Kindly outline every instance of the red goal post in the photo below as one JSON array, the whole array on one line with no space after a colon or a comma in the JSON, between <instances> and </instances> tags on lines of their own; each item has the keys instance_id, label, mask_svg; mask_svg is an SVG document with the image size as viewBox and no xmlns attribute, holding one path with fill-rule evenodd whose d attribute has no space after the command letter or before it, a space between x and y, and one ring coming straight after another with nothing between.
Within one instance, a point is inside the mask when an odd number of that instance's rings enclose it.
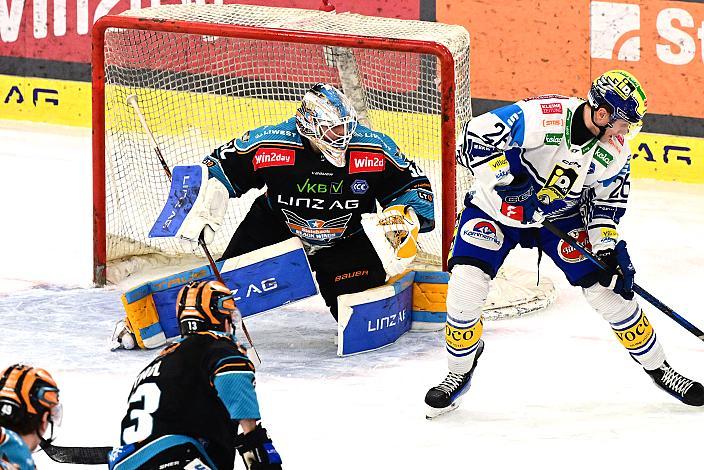
<instances>
[{"instance_id":1,"label":"red goal post","mask_svg":"<svg viewBox=\"0 0 704 470\"><path fill-rule=\"evenodd\" d=\"M93 186L94 208L94 283L104 286L108 261L135 255L160 254L177 257L181 248L173 241L151 240L146 236L169 188L150 145L124 101L129 94L136 94L169 165L198 162L209 150L243 133L243 121L251 128L287 119L307 87L318 81L332 82L360 104L360 115L369 118L374 129L389 134L409 157L425 170L434 186L438 229L420 242L426 261L446 267L446 255L451 241L458 197L462 197L467 184L458 182L455 167L455 136L471 115L469 84L469 34L462 27L433 23L293 9L238 5L167 5L103 17L93 26ZM237 223L236 219L216 240L215 254L221 252ZM227 211L240 218L246 211L244 207ZM249 205L232 200L231 205ZM265 20L252 19L264 14Z\"/></svg>"}]
</instances>

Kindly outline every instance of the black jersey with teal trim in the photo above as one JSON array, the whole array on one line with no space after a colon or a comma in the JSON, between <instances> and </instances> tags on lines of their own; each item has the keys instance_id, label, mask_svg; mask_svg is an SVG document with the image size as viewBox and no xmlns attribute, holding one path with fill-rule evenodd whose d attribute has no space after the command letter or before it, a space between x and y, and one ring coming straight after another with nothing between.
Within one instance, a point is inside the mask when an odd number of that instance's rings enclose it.
<instances>
[{"instance_id":1,"label":"black jersey with teal trim","mask_svg":"<svg viewBox=\"0 0 704 470\"><path fill-rule=\"evenodd\" d=\"M240 419L260 419L254 391L254 367L246 355L228 335L212 332L204 332L188 336L164 349L137 377L128 400L128 409L121 425L121 445L136 444L132 453L148 453L155 454L164 450L159 448L160 437L172 435L188 436L196 439L202 443L208 455L220 470L233 468L235 456L235 438L237 434L237 422L233 417ZM237 381L228 382L225 387L218 387L215 382L226 376L237 377Z\"/></svg>"},{"instance_id":2,"label":"black jersey with teal trim","mask_svg":"<svg viewBox=\"0 0 704 470\"><path fill-rule=\"evenodd\" d=\"M311 149L309 141L296 131L295 117L278 124L254 129L216 149L204 162L209 167L211 176L216 177L228 188L231 197L238 197L251 189L265 187L268 204L282 223L286 224L291 232L310 244L327 246L361 231L361 214L375 212L377 200L383 208L395 204L411 205L421 220L421 232L431 231L434 226L433 195L429 181L415 163L407 159L389 136L359 125L347 149L345 167L336 167Z\"/></svg>"}]
</instances>

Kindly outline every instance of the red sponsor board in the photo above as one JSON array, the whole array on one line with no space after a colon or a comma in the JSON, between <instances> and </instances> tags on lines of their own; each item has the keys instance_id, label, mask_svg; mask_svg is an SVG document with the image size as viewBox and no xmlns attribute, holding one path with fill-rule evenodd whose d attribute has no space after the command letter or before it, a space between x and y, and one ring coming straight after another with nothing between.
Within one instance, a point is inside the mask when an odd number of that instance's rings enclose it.
<instances>
[{"instance_id":1,"label":"red sponsor board","mask_svg":"<svg viewBox=\"0 0 704 470\"><path fill-rule=\"evenodd\" d=\"M360 151L350 151L349 174L368 172L382 172L385 168L385 158L383 154Z\"/></svg>"},{"instance_id":2,"label":"red sponsor board","mask_svg":"<svg viewBox=\"0 0 704 470\"><path fill-rule=\"evenodd\" d=\"M221 3L227 4L234 3L310 9L317 10L321 5L321 0L105 0L1 0L6 8L0 8L0 56L8 56L83 63L90 63L91 45L90 36L92 25L100 18L109 14L115 15L130 9L146 8L163 4L202 3L206 4ZM418 2L396 2L337 0L334 3L338 12L350 11L362 14L405 19L418 19L420 14Z\"/></svg>"},{"instance_id":3,"label":"red sponsor board","mask_svg":"<svg viewBox=\"0 0 704 470\"><path fill-rule=\"evenodd\" d=\"M541 104L541 109L543 114L561 114L563 110L562 105L561 103L554 102L552 103L547 103Z\"/></svg>"},{"instance_id":4,"label":"red sponsor board","mask_svg":"<svg viewBox=\"0 0 704 470\"><path fill-rule=\"evenodd\" d=\"M255 170L268 167L283 166L291 166L295 164L295 150L275 148L261 147L256 153L252 160L253 165Z\"/></svg>"}]
</instances>

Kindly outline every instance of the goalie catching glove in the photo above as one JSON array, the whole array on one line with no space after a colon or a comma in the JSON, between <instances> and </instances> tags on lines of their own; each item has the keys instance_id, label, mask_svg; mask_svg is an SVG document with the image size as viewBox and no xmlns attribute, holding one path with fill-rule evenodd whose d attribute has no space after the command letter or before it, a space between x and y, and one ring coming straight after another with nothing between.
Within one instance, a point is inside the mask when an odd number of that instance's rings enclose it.
<instances>
[{"instance_id":1,"label":"goalie catching glove","mask_svg":"<svg viewBox=\"0 0 704 470\"><path fill-rule=\"evenodd\" d=\"M193 242L197 242L202 232L204 241L208 244L212 242L216 231L220 228L224 218L229 198L229 194L224 184L216 178L209 178L208 169L204 164L174 167L171 187L167 201L163 210L150 232L149 237L177 237Z\"/></svg>"},{"instance_id":2,"label":"goalie catching glove","mask_svg":"<svg viewBox=\"0 0 704 470\"><path fill-rule=\"evenodd\" d=\"M394 276L408 269L415 258L418 250L417 240L420 228L420 222L412 206L393 205L386 208L380 213L362 214L362 225L364 230L376 251L388 275Z\"/></svg>"},{"instance_id":3,"label":"goalie catching glove","mask_svg":"<svg viewBox=\"0 0 704 470\"><path fill-rule=\"evenodd\" d=\"M239 434L235 440L235 447L241 455L246 466L247 470L282 470L282 461L278 452L275 448L266 430L258 423L255 429L245 434Z\"/></svg>"}]
</instances>

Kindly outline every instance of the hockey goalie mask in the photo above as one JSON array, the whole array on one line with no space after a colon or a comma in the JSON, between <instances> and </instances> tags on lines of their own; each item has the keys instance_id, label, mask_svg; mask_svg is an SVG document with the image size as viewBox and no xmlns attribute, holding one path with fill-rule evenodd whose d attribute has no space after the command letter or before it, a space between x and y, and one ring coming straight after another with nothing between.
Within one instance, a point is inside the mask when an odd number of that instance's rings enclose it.
<instances>
[{"instance_id":1,"label":"hockey goalie mask","mask_svg":"<svg viewBox=\"0 0 704 470\"><path fill-rule=\"evenodd\" d=\"M62 406L59 402L59 389L53 378L46 370L25 365L17 364L5 369L0 376L0 425L5 426L21 434L27 434L38 432L44 412L49 412L49 422L51 429L49 441L53 438L53 428L60 425L62 420Z\"/></svg>"},{"instance_id":2,"label":"hockey goalie mask","mask_svg":"<svg viewBox=\"0 0 704 470\"><path fill-rule=\"evenodd\" d=\"M184 286L180 291L177 297L177 318L179 323L182 336L203 331L217 331L226 332L228 323L234 326L238 323L239 311L235 305L234 296L230 289L218 281L194 281Z\"/></svg>"},{"instance_id":3,"label":"hockey goalie mask","mask_svg":"<svg viewBox=\"0 0 704 470\"><path fill-rule=\"evenodd\" d=\"M309 139L330 163L337 167L345 167L345 153L357 126L357 114L351 102L341 91L330 85L318 83L305 93L300 106L296 114L296 125L299 133Z\"/></svg>"},{"instance_id":4,"label":"hockey goalie mask","mask_svg":"<svg viewBox=\"0 0 704 470\"><path fill-rule=\"evenodd\" d=\"M611 114L611 121L606 126L610 128L617 119L625 120L628 124L628 133L626 137L630 139L634 138L642 127L642 120L647 110L647 98L642 87L636 78L628 72L621 70L613 70L604 73L593 81L588 97L588 101L593 110L604 106Z\"/></svg>"}]
</instances>

